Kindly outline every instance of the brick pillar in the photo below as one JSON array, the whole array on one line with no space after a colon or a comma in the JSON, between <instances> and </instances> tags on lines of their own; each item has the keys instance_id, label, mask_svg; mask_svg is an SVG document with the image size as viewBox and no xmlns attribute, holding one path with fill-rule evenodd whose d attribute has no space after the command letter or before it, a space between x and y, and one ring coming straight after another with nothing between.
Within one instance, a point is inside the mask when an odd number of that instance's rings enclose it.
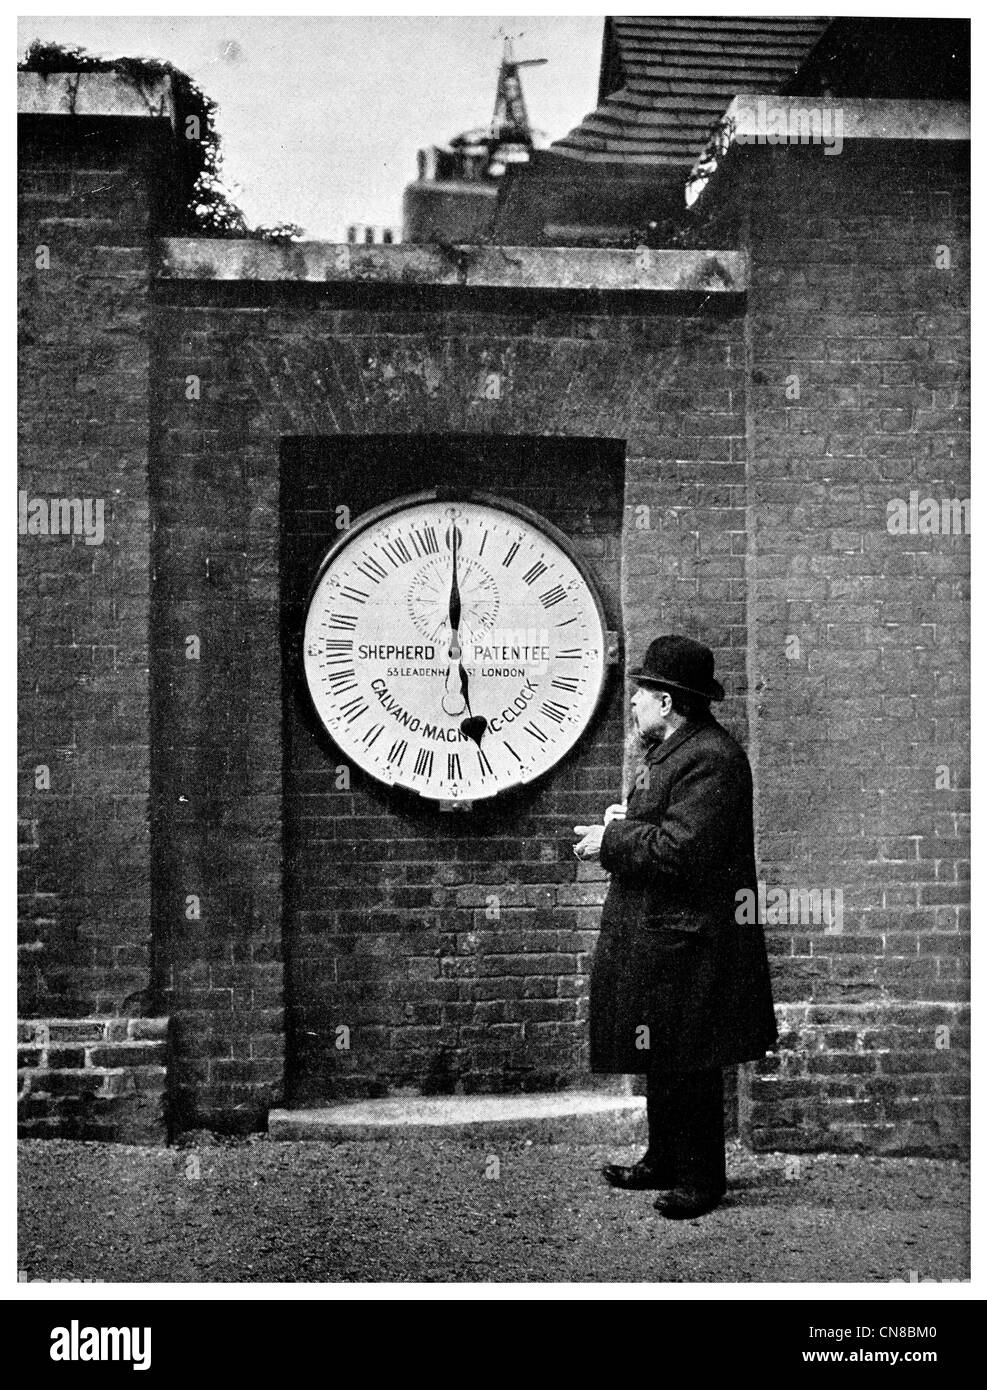
<instances>
[{"instance_id":1,"label":"brick pillar","mask_svg":"<svg viewBox=\"0 0 987 1390\"><path fill-rule=\"evenodd\" d=\"M113 74L39 76L20 73L18 603L19 626L20 1014L31 1018L148 1014L156 1008L151 992L149 797L149 610L151 575L148 482L149 438L149 302L152 232L174 194L175 138L168 115L170 87L139 97Z\"/></svg>"},{"instance_id":2,"label":"brick pillar","mask_svg":"<svg viewBox=\"0 0 987 1390\"><path fill-rule=\"evenodd\" d=\"M747 1116L753 1141L761 1147L963 1152L968 1101L969 534L896 534L888 517L895 498L969 499L968 145L959 140L849 140L838 159L815 148L747 149L752 280L749 307L752 729L759 816L759 863L766 886L841 895L839 922L774 917L767 926L783 1027L781 1050L754 1079Z\"/></svg>"}]
</instances>

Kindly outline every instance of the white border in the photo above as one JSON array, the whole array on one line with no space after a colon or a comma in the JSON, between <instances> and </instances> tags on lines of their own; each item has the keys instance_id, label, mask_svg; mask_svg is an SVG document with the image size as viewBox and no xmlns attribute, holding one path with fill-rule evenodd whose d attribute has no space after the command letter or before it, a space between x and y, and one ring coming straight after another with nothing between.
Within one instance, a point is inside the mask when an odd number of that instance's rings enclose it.
<instances>
[{"instance_id":1,"label":"white border","mask_svg":"<svg viewBox=\"0 0 987 1390\"><path fill-rule=\"evenodd\" d=\"M16 1163L15 1156L16 1112L11 1104L0 1154L0 1243L7 1257L0 1292L6 1298L42 1301L47 1299L200 1300L229 1299L272 1301L399 1299L462 1301L498 1299L535 1301L567 1299L575 1301L704 1300L777 1301L860 1299L877 1303L893 1300L927 1303L984 1299L986 1290L981 1233L986 1219L983 1189L984 1104L974 1109L973 1282L959 1285L854 1283L540 1285L492 1284L469 1285L435 1284L288 1285L282 1284L149 1284L41 1285L16 1283L15 1258ZM807 7L783 2L725 6L721 3L673 6L667 12L685 15L802 15ZM387 4L335 5L333 15L395 14L459 15L463 7L432 0L424 5ZM972 7L941 3L933 10L901 1L869 5L869 17L971 17ZM6 902L15 898L16 764L11 750L9 816L3 822ZM3 1014L13 1033L16 1019L16 973L8 956L8 968L2 972ZM170 11L150 4L101 4L103 15L169 16ZM15 276L6 277L9 364L14 362L16 325ZM981 1029L973 1029L973 1098L977 1102L985 1052ZM17 650L13 603L0 604L6 652ZM551 15L594 12L588 6L569 4L543 4L529 13ZM982 72L985 47L980 20L973 24L973 72ZM13 662L7 662L6 728L15 727ZM973 255L973 323L984 322L978 312L982 299L977 257ZM15 188L13 140L3 142L7 190ZM983 998L983 954L974 952L974 1000ZM295 0L293 14L326 15L325 5ZM16 555L7 557L6 594L15 593ZM205 15L230 15L229 5L213 2L196 7ZM621 14L654 14L655 4L622 4ZM845 3L829 7L834 16L856 16L860 7ZM12 216L6 222L11 267L17 257ZM980 568L974 565L974 614L980 613ZM267 15L269 5L240 5L240 15ZM974 768L980 768L981 736L975 723L973 733ZM983 895L979 879L974 880L972 917L976 917ZM47 15L48 8L29 3L21 5L22 15ZM972 128L978 129L979 85L974 83ZM16 449L15 419L9 421L10 458ZM978 457L979 421L975 420L973 458ZM974 657L973 681L987 665ZM974 626L973 652L984 651ZM973 399L981 399L976 371ZM976 836L972 860L977 865Z\"/></svg>"}]
</instances>

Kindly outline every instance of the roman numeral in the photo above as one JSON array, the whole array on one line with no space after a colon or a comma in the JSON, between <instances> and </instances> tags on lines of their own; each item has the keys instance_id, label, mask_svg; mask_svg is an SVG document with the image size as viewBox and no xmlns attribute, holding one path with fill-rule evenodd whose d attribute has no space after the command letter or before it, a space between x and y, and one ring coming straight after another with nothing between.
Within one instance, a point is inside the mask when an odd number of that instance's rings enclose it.
<instances>
[{"instance_id":1,"label":"roman numeral","mask_svg":"<svg viewBox=\"0 0 987 1390\"><path fill-rule=\"evenodd\" d=\"M343 615L335 613L330 613L330 627L342 630L355 630L357 623L357 615Z\"/></svg>"},{"instance_id":2,"label":"roman numeral","mask_svg":"<svg viewBox=\"0 0 987 1390\"><path fill-rule=\"evenodd\" d=\"M570 707L551 700L547 700L542 702L540 707L542 712L549 718L558 724L562 724Z\"/></svg>"},{"instance_id":3,"label":"roman numeral","mask_svg":"<svg viewBox=\"0 0 987 1390\"><path fill-rule=\"evenodd\" d=\"M362 741L368 747L372 747L385 727L381 724L375 724L368 729L363 736Z\"/></svg>"},{"instance_id":4,"label":"roman numeral","mask_svg":"<svg viewBox=\"0 0 987 1390\"><path fill-rule=\"evenodd\" d=\"M416 545L420 554L437 554L439 550L437 536L433 527L427 526L421 531L411 533L412 542Z\"/></svg>"},{"instance_id":5,"label":"roman numeral","mask_svg":"<svg viewBox=\"0 0 987 1390\"><path fill-rule=\"evenodd\" d=\"M485 776L493 772L492 766L486 756L481 749L477 749L477 755L481 776Z\"/></svg>"},{"instance_id":6,"label":"roman numeral","mask_svg":"<svg viewBox=\"0 0 987 1390\"><path fill-rule=\"evenodd\" d=\"M369 705L362 700L358 695L350 701L340 707L340 712L345 715L347 722L351 723L369 709Z\"/></svg>"},{"instance_id":7,"label":"roman numeral","mask_svg":"<svg viewBox=\"0 0 987 1390\"><path fill-rule=\"evenodd\" d=\"M394 763L400 768L408 746L407 741L402 739L394 742L391 747L387 756L388 761Z\"/></svg>"},{"instance_id":8,"label":"roman numeral","mask_svg":"<svg viewBox=\"0 0 987 1390\"><path fill-rule=\"evenodd\" d=\"M512 746L510 743L505 740L504 745L505 747L519 763L523 763L523 759Z\"/></svg>"},{"instance_id":9,"label":"roman numeral","mask_svg":"<svg viewBox=\"0 0 987 1390\"><path fill-rule=\"evenodd\" d=\"M349 586L343 586L340 592L342 596L346 597L362 605L369 596L366 592L355 589Z\"/></svg>"},{"instance_id":10,"label":"roman numeral","mask_svg":"<svg viewBox=\"0 0 987 1390\"><path fill-rule=\"evenodd\" d=\"M578 681L573 678L556 678L551 681L551 686L569 693L577 694L578 688Z\"/></svg>"},{"instance_id":11,"label":"roman numeral","mask_svg":"<svg viewBox=\"0 0 987 1390\"><path fill-rule=\"evenodd\" d=\"M448 762L447 779L451 781L460 781L462 776L459 755L450 753L448 756Z\"/></svg>"},{"instance_id":12,"label":"roman numeral","mask_svg":"<svg viewBox=\"0 0 987 1390\"><path fill-rule=\"evenodd\" d=\"M534 583L540 576L546 572L547 567L543 562L538 561L522 576L523 580L530 585Z\"/></svg>"},{"instance_id":13,"label":"roman numeral","mask_svg":"<svg viewBox=\"0 0 987 1390\"><path fill-rule=\"evenodd\" d=\"M334 695L339 695L357 687L354 668L350 667L343 670L330 672L327 679Z\"/></svg>"},{"instance_id":14,"label":"roman numeral","mask_svg":"<svg viewBox=\"0 0 987 1390\"><path fill-rule=\"evenodd\" d=\"M480 547L478 553L478 555L482 557L487 538L489 533L484 532Z\"/></svg>"},{"instance_id":15,"label":"roman numeral","mask_svg":"<svg viewBox=\"0 0 987 1390\"><path fill-rule=\"evenodd\" d=\"M511 546L502 562L503 567L509 567L518 551L520 547L520 542L515 541Z\"/></svg>"},{"instance_id":16,"label":"roman numeral","mask_svg":"<svg viewBox=\"0 0 987 1390\"><path fill-rule=\"evenodd\" d=\"M353 639L327 639L324 644L327 656L331 653L342 655L345 654L351 654L353 649Z\"/></svg>"},{"instance_id":17,"label":"roman numeral","mask_svg":"<svg viewBox=\"0 0 987 1390\"><path fill-rule=\"evenodd\" d=\"M402 537L395 537L392 541L382 543L384 551L396 569L399 564L405 564L411 562L413 557Z\"/></svg>"},{"instance_id":18,"label":"roman numeral","mask_svg":"<svg viewBox=\"0 0 987 1390\"><path fill-rule=\"evenodd\" d=\"M564 600L566 596L566 591L562 585L556 585L551 589L540 595L540 600L544 607L548 609Z\"/></svg>"},{"instance_id":19,"label":"roman numeral","mask_svg":"<svg viewBox=\"0 0 987 1390\"><path fill-rule=\"evenodd\" d=\"M524 726L524 730L530 734L534 738L541 743L547 743L548 737L532 720Z\"/></svg>"},{"instance_id":20,"label":"roman numeral","mask_svg":"<svg viewBox=\"0 0 987 1390\"><path fill-rule=\"evenodd\" d=\"M386 571L372 556L365 556L362 564L358 563L356 567L360 572L377 584L386 576Z\"/></svg>"},{"instance_id":21,"label":"roman numeral","mask_svg":"<svg viewBox=\"0 0 987 1390\"><path fill-rule=\"evenodd\" d=\"M417 754L413 773L417 776L431 777L434 763L434 751L423 748Z\"/></svg>"},{"instance_id":22,"label":"roman numeral","mask_svg":"<svg viewBox=\"0 0 987 1390\"><path fill-rule=\"evenodd\" d=\"M567 649L558 653L558 659L573 660L581 659L583 653L578 649Z\"/></svg>"}]
</instances>

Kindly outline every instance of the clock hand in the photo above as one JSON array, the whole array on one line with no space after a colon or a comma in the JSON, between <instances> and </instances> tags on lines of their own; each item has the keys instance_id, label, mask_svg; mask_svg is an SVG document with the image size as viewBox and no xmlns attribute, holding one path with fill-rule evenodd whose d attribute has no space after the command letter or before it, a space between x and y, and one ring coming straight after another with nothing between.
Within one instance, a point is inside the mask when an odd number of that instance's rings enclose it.
<instances>
[{"instance_id":1,"label":"clock hand","mask_svg":"<svg viewBox=\"0 0 987 1390\"><path fill-rule=\"evenodd\" d=\"M446 677L446 687L448 692L448 680L454 662L458 664L461 695L467 714L461 725L461 730L479 746L487 726L486 719L472 714L469 698L469 676L461 660L462 649L460 644L459 631L462 609L458 580L458 534L453 520L452 529L452 581L449 605L450 638L449 661Z\"/></svg>"},{"instance_id":2,"label":"clock hand","mask_svg":"<svg viewBox=\"0 0 987 1390\"><path fill-rule=\"evenodd\" d=\"M469 676L460 661L459 668L462 694L466 705L468 717L463 720L460 726L461 731L469 738L473 740L479 749L484 734L488 726L488 722L484 717L473 715L469 700Z\"/></svg>"},{"instance_id":3,"label":"clock hand","mask_svg":"<svg viewBox=\"0 0 987 1390\"><path fill-rule=\"evenodd\" d=\"M464 707L464 698L462 690L456 694L450 686L450 680L456 668L456 663L451 660L447 664L444 685L444 691L441 702L444 712L451 715L462 714Z\"/></svg>"},{"instance_id":4,"label":"clock hand","mask_svg":"<svg viewBox=\"0 0 987 1390\"><path fill-rule=\"evenodd\" d=\"M461 598L458 582L458 533L453 520L451 545L452 553L452 582L449 603L450 644L445 682L446 697L449 695L449 680L454 668L454 664L458 664L460 679L460 697L468 713L471 714L468 695L468 677L461 661L461 648L459 632L462 610ZM442 706L446 709L446 702L444 697ZM455 711L447 710L450 714Z\"/></svg>"},{"instance_id":5,"label":"clock hand","mask_svg":"<svg viewBox=\"0 0 987 1390\"><path fill-rule=\"evenodd\" d=\"M458 631L462 612L461 598L458 583L458 536L454 522L452 528L452 583L449 602L450 645L445 680L445 691L442 702L444 710L450 714L461 713L464 706L469 714L468 691L468 682L460 659L462 650ZM450 690L450 679L457 664L459 669L461 686L459 698L452 696ZM458 709L454 708L457 698L461 702Z\"/></svg>"},{"instance_id":6,"label":"clock hand","mask_svg":"<svg viewBox=\"0 0 987 1390\"><path fill-rule=\"evenodd\" d=\"M461 601L458 583L458 537L454 520L452 526L452 583L449 602L450 646L449 656L451 660L458 660L460 655L459 630L461 615Z\"/></svg>"},{"instance_id":7,"label":"clock hand","mask_svg":"<svg viewBox=\"0 0 987 1390\"><path fill-rule=\"evenodd\" d=\"M467 713L472 715L472 712L469 700L469 677L461 661L459 663L459 671L462 696L466 706Z\"/></svg>"}]
</instances>

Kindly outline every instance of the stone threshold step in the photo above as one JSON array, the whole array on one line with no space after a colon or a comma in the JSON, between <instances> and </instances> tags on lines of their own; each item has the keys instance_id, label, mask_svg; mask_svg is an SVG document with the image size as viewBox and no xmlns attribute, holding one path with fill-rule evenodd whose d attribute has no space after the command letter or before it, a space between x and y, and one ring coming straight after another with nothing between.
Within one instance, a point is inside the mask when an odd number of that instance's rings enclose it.
<instances>
[{"instance_id":1,"label":"stone threshold step","mask_svg":"<svg viewBox=\"0 0 987 1390\"><path fill-rule=\"evenodd\" d=\"M433 1138L462 1139L496 1137L501 1140L536 1140L541 1143L632 1143L644 1140L646 1128L644 1096L614 1095L591 1090L547 1093L391 1098L345 1102L314 1108L272 1110L269 1115L269 1138L277 1140L336 1142L346 1140L391 1140Z\"/></svg>"}]
</instances>

